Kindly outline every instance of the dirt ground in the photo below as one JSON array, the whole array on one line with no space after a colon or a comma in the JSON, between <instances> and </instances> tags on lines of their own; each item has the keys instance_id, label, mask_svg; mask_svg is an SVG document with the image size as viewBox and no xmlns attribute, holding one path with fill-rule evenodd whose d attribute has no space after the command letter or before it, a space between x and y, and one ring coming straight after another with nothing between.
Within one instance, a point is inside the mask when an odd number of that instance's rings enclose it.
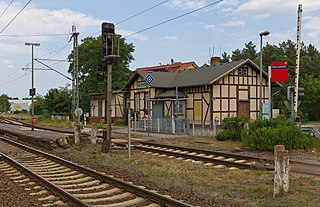
<instances>
[{"instance_id":1,"label":"dirt ground","mask_svg":"<svg viewBox=\"0 0 320 207\"><path fill-rule=\"evenodd\" d=\"M320 179L309 177L305 177L294 174L290 174L290 185L288 195L278 198L273 198L273 172L218 169L198 164L155 156L143 154L137 151L133 150L131 159L128 158L128 152L125 150L113 150L109 153L100 153L101 147L98 143L94 145L81 143L80 145L74 145L67 149L58 148L53 151L47 151L75 162L122 179L126 181L130 181L137 185L142 185L150 189L156 190L163 194L169 195L176 199L181 200L193 205L206 207L217 206L273 206L314 207L319 206L320 200ZM252 155L263 157L272 158L273 152L257 152L244 148L240 142L233 142L229 141L223 142L217 141L211 137L180 137L182 138L158 139L156 141L161 143L205 149L236 152L240 154ZM0 173L0 207L31 206L40 206L39 202L21 187L14 183L7 177ZM320 153L316 151L303 151L299 150L290 152L290 159L301 159L319 163L320 161Z\"/></svg>"},{"instance_id":2,"label":"dirt ground","mask_svg":"<svg viewBox=\"0 0 320 207\"><path fill-rule=\"evenodd\" d=\"M273 198L273 172L261 171L254 171L219 169L212 167L207 167L202 164L198 164L155 156L143 154L134 150L131 159L128 158L128 152L124 150L113 150L109 153L100 153L100 145L81 144L67 149L56 149L54 153L75 162L106 173L138 185L143 185L150 189L156 190L163 194L167 194L175 198L194 205L207 207L212 206L319 206L320 200L320 180L309 177L303 177L299 175L290 174L290 187L289 192L286 196L279 198ZM188 137L168 139L159 139L158 142L206 149L237 152L241 154L247 154L265 157L272 157L273 152L256 152L245 149L240 142L223 142L217 141L212 138ZM315 162L319 162L319 152L291 151L290 155L292 159L307 159Z\"/></svg>"}]
</instances>

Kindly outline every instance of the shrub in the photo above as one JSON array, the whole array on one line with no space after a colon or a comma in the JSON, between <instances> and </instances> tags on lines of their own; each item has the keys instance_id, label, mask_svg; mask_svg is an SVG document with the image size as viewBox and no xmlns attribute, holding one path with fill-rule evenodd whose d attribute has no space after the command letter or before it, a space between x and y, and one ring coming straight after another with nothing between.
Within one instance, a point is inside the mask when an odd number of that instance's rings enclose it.
<instances>
[{"instance_id":1,"label":"shrub","mask_svg":"<svg viewBox=\"0 0 320 207\"><path fill-rule=\"evenodd\" d=\"M226 129L226 130L218 132L216 136L216 139L220 141L233 140L241 140L241 138L240 134L238 130L228 129Z\"/></svg>"},{"instance_id":2,"label":"shrub","mask_svg":"<svg viewBox=\"0 0 320 207\"><path fill-rule=\"evenodd\" d=\"M217 140L221 141L230 140L241 140L241 131L243 127L244 123L248 122L249 121L247 117L228 117L223 120L223 123L222 127L223 131L220 131L216 136Z\"/></svg>"},{"instance_id":3,"label":"shrub","mask_svg":"<svg viewBox=\"0 0 320 207\"><path fill-rule=\"evenodd\" d=\"M253 149L262 150L268 150L272 151L275 145L279 144L284 145L286 149L310 149L315 147L319 147L319 140L309 135L303 133L299 127L294 124L288 123L280 119L274 120L258 120L249 124L249 130L242 130L241 135L244 144L249 147Z\"/></svg>"}]
</instances>

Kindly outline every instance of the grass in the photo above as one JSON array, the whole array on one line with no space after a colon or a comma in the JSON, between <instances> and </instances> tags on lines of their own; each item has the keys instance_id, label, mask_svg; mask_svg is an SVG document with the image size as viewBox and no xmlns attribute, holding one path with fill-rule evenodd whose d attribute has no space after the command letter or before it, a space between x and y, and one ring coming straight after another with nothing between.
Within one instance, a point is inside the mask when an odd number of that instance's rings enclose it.
<instances>
[{"instance_id":1,"label":"grass","mask_svg":"<svg viewBox=\"0 0 320 207\"><path fill-rule=\"evenodd\" d=\"M264 171L251 171L237 170L231 171L227 169L216 169L199 164L154 156L144 154L134 151L130 160L128 157L127 151L115 150L107 154L100 153L100 145L81 145L79 146L74 146L66 151L61 151L62 155L79 163L108 173L113 174L126 180L130 180L139 185L146 185L156 189L163 193L173 192L173 196L176 198L194 202L198 205L205 206L312 206L317 206L320 202L319 194L320 192L320 181L312 178L301 177L293 174L290 175L290 187L289 192L286 196L274 199L273 196L273 173Z\"/></svg>"}]
</instances>

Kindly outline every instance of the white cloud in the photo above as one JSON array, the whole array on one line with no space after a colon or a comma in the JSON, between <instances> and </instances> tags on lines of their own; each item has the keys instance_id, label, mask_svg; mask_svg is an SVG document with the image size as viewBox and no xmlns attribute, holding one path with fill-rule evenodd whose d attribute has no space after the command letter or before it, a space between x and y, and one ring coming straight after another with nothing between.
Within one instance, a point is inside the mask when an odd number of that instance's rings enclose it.
<instances>
[{"instance_id":1,"label":"white cloud","mask_svg":"<svg viewBox=\"0 0 320 207\"><path fill-rule=\"evenodd\" d=\"M77 31L84 32L88 31L88 28L99 28L102 21L101 19L97 19L93 17L80 12L74 11L67 9L54 10L42 9L30 6L23 10L20 14L10 25L2 34L10 34L14 35L19 34L24 34L28 35L33 34L68 34L70 31L73 24L77 25ZM0 27L1 29L18 13L22 6L18 4L13 4L2 17L0 20ZM37 37L29 38L30 42L34 40L43 42L44 41L49 41L54 39L57 37L44 37L39 36ZM0 8L5 8L6 4L0 1ZM17 40L17 36L13 38Z\"/></svg>"},{"instance_id":2,"label":"white cloud","mask_svg":"<svg viewBox=\"0 0 320 207\"><path fill-rule=\"evenodd\" d=\"M226 22L222 25L224 26L229 27L236 27L243 26L247 23L245 21L235 20L231 20Z\"/></svg>"},{"instance_id":3,"label":"white cloud","mask_svg":"<svg viewBox=\"0 0 320 207\"><path fill-rule=\"evenodd\" d=\"M320 17L318 16L309 16L305 18L306 20L303 25L302 29L306 28L304 29L308 30L307 36L312 40L317 40L320 35Z\"/></svg>"},{"instance_id":4,"label":"white cloud","mask_svg":"<svg viewBox=\"0 0 320 207\"><path fill-rule=\"evenodd\" d=\"M310 11L316 11L320 10L320 1L318 0L306 0L302 1L284 0L248 0L244 2L239 6L233 8L235 9L234 13L239 14L257 13L276 12L286 12L290 11L292 12L297 10L299 2L300 3L302 3L303 10Z\"/></svg>"},{"instance_id":5,"label":"white cloud","mask_svg":"<svg viewBox=\"0 0 320 207\"><path fill-rule=\"evenodd\" d=\"M177 36L173 35L168 35L166 36L161 37L158 39L162 40L169 41L174 41L178 39Z\"/></svg>"},{"instance_id":6,"label":"white cloud","mask_svg":"<svg viewBox=\"0 0 320 207\"><path fill-rule=\"evenodd\" d=\"M254 19L257 20L266 19L272 15L269 13L265 13L263 14L258 14L253 16Z\"/></svg>"},{"instance_id":7,"label":"white cloud","mask_svg":"<svg viewBox=\"0 0 320 207\"><path fill-rule=\"evenodd\" d=\"M190 9L196 9L202 7L206 5L206 1L204 0L172 0L168 3L169 7L174 8L185 10Z\"/></svg>"}]
</instances>

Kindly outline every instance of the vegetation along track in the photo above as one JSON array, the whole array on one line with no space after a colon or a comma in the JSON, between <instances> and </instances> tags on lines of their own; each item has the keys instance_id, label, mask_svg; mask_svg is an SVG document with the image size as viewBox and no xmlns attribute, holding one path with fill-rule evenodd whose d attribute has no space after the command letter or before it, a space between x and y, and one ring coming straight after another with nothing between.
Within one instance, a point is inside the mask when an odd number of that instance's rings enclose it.
<instances>
[{"instance_id":1,"label":"vegetation along track","mask_svg":"<svg viewBox=\"0 0 320 207\"><path fill-rule=\"evenodd\" d=\"M33 188L40 190L34 194L46 194L50 191L57 196L52 195L48 195L43 198L49 200L47 205L59 203L79 207L84 206L107 207L121 207L130 206L138 207L176 206L186 207L191 205L182 202L146 189L142 186L136 186L126 182L116 179L112 177L78 165L71 162L49 154L20 144L10 140L0 135L0 147L1 151L0 170L13 177L12 179L16 180L21 179L19 182L30 185L34 185L28 177L46 188L37 186Z\"/></svg>"},{"instance_id":2,"label":"vegetation along track","mask_svg":"<svg viewBox=\"0 0 320 207\"><path fill-rule=\"evenodd\" d=\"M162 156L165 157L181 159L185 160L199 163L203 163L206 165L213 165L217 168L229 167L229 169L239 168L242 169L259 169L274 170L273 165L273 159L268 159L250 156L246 156L232 153L228 153L224 152L207 150L184 147L175 146L157 143L140 141L133 145L132 147L141 151L145 153ZM302 174L311 176L320 177L320 163L313 163L302 161L294 160L290 160L290 172Z\"/></svg>"},{"instance_id":3,"label":"vegetation along track","mask_svg":"<svg viewBox=\"0 0 320 207\"><path fill-rule=\"evenodd\" d=\"M216 164L216 167L220 167L227 166L248 169L264 169L273 170L273 160L250 156L246 156L230 153L226 153L215 151L198 149L175 146L167 145L156 143L145 142L139 141L140 145L132 145L137 149L147 152L151 152L151 146L152 148L153 154L162 154L159 156L163 156L169 153L164 153L158 150L162 148L172 152L170 156L192 161L199 162L209 163L208 165ZM317 177L320 177L320 163L312 163L303 161L295 160L290 160L290 172ZM29 126L30 125L18 120L1 117L0 116L0 120L9 124ZM69 130L54 128L53 130L59 132L65 133L71 131ZM35 126L38 128L49 130L52 130L50 127ZM123 134L119 134L118 138L126 139ZM173 155L175 150L177 154L181 150L180 154ZM222 161L227 161L232 162L230 164ZM222 159L220 163L217 159ZM233 164L237 162L241 162L238 164Z\"/></svg>"}]
</instances>

